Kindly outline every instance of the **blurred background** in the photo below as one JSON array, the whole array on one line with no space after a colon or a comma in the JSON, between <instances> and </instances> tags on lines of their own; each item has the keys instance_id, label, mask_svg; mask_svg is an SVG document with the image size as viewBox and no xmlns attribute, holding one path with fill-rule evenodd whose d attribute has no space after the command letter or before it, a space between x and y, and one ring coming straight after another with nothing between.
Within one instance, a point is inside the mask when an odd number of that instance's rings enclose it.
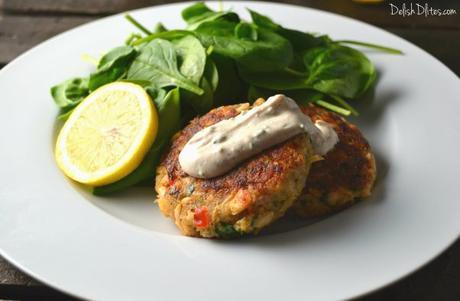
<instances>
[{"instance_id":1,"label":"blurred background","mask_svg":"<svg viewBox=\"0 0 460 301\"><path fill-rule=\"evenodd\" d=\"M419 46L436 57L458 75L460 75L460 0L416 1L350 0L284 0L275 2L294 4L328 11L358 19L382 28L406 39ZM0 0L0 69L20 54L48 38L81 24L109 15L128 10L149 6L180 1L149 0ZM458 241L435 260L414 274L388 287L364 297L358 300L460 300L460 242ZM43 285L20 272L0 257L0 300L72 300L71 298ZM444 16L419 15L403 16L396 13L392 14L392 6L401 9L405 4L407 8L411 3L435 8L455 10L455 14Z\"/></svg>"}]
</instances>

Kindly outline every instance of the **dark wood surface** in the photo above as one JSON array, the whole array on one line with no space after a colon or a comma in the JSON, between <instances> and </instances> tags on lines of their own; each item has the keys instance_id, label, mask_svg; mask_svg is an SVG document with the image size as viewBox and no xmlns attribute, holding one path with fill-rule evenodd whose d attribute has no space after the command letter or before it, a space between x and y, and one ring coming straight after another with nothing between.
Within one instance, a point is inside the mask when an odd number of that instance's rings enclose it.
<instances>
[{"instance_id":1,"label":"dark wood surface","mask_svg":"<svg viewBox=\"0 0 460 301\"><path fill-rule=\"evenodd\" d=\"M76 26L104 16L126 10L165 3L170 3L175 1L149 0L0 0L0 68L28 49L54 35ZM460 0L420 1L420 4L428 3L431 7L455 9L458 14L451 16L434 17L414 16L409 17L391 16L389 2L400 5L402 1L387 1L380 4L366 5L347 0L318 1L285 0L276 2L290 3L327 10L365 21L390 31L410 41L424 49L439 59L458 75L460 74ZM460 241L458 241L436 259L415 273L383 289L360 298L360 300L460 300ZM72 298L44 285L24 274L0 257L0 300L71 300Z\"/></svg>"}]
</instances>

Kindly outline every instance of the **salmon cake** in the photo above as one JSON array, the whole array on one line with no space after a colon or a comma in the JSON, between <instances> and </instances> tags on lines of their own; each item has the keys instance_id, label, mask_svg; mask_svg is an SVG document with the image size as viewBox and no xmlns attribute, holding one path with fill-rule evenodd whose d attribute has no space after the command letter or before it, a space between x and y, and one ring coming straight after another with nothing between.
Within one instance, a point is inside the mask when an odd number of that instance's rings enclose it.
<instances>
[{"instance_id":1,"label":"salmon cake","mask_svg":"<svg viewBox=\"0 0 460 301\"><path fill-rule=\"evenodd\" d=\"M374 156L369 144L358 128L344 119L343 117L314 105L301 106L301 110L315 122L321 120L330 124L337 134L339 140L332 150L327 153L322 159L313 163L304 188L298 200L293 206L293 211L298 215L311 218L324 216L341 210L350 206L359 200L370 196L376 177L376 166Z\"/></svg>"},{"instance_id":2,"label":"salmon cake","mask_svg":"<svg viewBox=\"0 0 460 301\"><path fill-rule=\"evenodd\" d=\"M248 103L221 107L212 110L204 116L195 118L182 130L173 137L170 148L164 154L157 171L155 188L157 193L157 202L162 213L173 220L184 235L202 237L231 238L250 233L256 233L285 214L299 196L305 184L311 163L314 157L314 151L309 138L306 134L300 134L268 149L244 161L224 175L208 179L201 179L190 176L183 171L178 159L180 152L188 141L199 131L220 121L234 117L244 111L248 111L251 107Z\"/></svg>"}]
</instances>

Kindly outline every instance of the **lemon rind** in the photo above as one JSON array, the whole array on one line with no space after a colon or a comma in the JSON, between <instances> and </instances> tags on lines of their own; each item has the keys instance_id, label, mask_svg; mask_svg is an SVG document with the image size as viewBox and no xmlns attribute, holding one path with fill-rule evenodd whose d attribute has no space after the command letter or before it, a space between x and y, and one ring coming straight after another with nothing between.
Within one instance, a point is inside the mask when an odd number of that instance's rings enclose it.
<instances>
[{"instance_id":1,"label":"lemon rind","mask_svg":"<svg viewBox=\"0 0 460 301\"><path fill-rule=\"evenodd\" d=\"M127 175L137 168L148 151L151 147L156 137L158 126L158 120L156 110L150 97L142 87L135 84L123 82L116 82L101 87L92 93L79 104L64 125L59 134L56 143L56 158L59 168L69 177L80 183L96 186L105 185L119 180ZM127 151L115 165L90 173L80 169L72 163L66 151L66 139L72 127L87 107L97 101L102 93L110 93L110 91L125 91L133 94L138 102L142 113L142 119L149 122L142 122L141 126Z\"/></svg>"}]
</instances>

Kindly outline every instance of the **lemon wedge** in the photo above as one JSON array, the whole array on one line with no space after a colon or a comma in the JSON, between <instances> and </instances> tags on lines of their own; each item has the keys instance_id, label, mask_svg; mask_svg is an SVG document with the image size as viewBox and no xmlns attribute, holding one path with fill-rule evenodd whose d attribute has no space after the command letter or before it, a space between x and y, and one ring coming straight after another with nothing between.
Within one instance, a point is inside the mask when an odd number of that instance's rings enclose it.
<instances>
[{"instance_id":1,"label":"lemon wedge","mask_svg":"<svg viewBox=\"0 0 460 301\"><path fill-rule=\"evenodd\" d=\"M93 186L98 186L112 183L124 177L133 171L140 163L154 142L158 127L158 115L150 97L140 85L124 82L115 82L101 87L89 95L77 106L63 126L57 138L55 156L59 168L69 177L75 181Z\"/></svg>"}]
</instances>

